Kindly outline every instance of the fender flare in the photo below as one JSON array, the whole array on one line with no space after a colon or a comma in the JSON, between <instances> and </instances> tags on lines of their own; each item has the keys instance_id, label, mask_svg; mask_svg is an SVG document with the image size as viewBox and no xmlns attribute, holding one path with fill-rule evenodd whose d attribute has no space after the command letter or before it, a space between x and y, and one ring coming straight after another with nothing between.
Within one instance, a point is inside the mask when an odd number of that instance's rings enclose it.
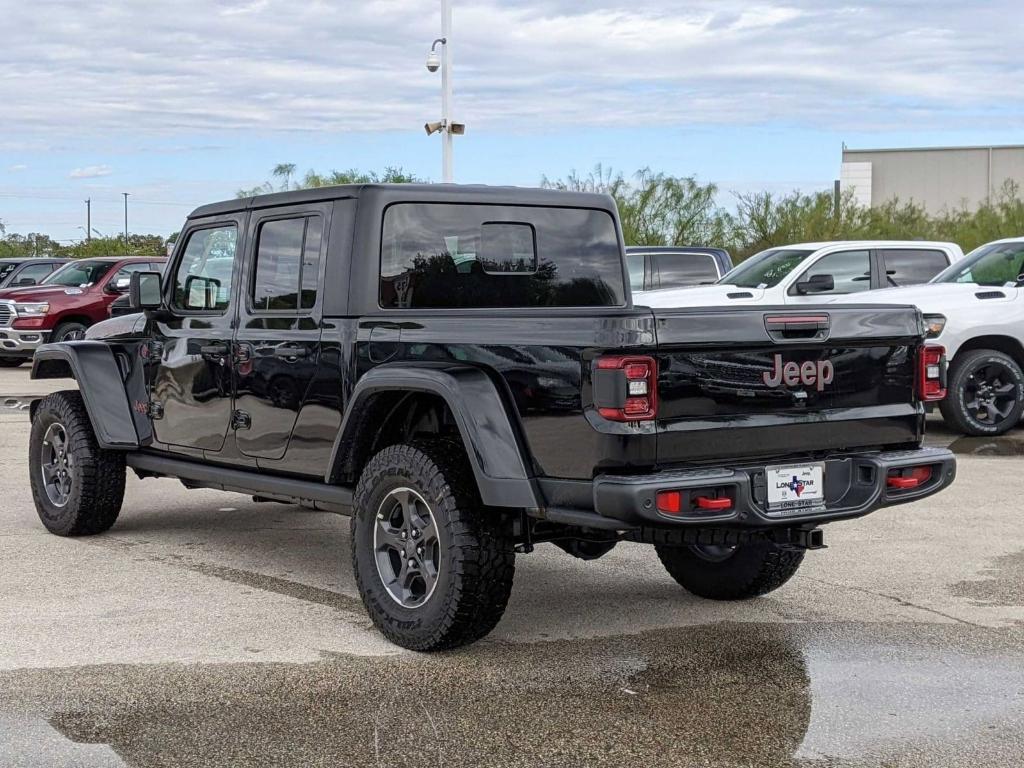
<instances>
[{"instance_id":1,"label":"fender flare","mask_svg":"<svg viewBox=\"0 0 1024 768\"><path fill-rule=\"evenodd\" d=\"M104 449L121 450L137 449L140 444L120 368L109 344L100 341L80 340L39 346L35 353L31 373L31 379L49 379L73 377L77 382L99 446Z\"/></svg>"},{"instance_id":2,"label":"fender flare","mask_svg":"<svg viewBox=\"0 0 1024 768\"><path fill-rule=\"evenodd\" d=\"M353 418L375 394L385 391L420 392L433 394L442 398L454 416L472 468L483 503L489 506L539 509L542 505L506 406L495 384L484 371L467 365L436 363L395 363L376 366L359 379L350 397L329 464L327 481L353 440L357 420Z\"/></svg>"}]
</instances>

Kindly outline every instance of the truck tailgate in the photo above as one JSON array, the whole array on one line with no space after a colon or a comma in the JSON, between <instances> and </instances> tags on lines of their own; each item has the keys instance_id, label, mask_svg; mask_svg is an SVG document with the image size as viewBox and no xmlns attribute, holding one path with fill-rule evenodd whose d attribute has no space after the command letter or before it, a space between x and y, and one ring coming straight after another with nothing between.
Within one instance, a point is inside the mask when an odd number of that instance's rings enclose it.
<instances>
[{"instance_id":1,"label":"truck tailgate","mask_svg":"<svg viewBox=\"0 0 1024 768\"><path fill-rule=\"evenodd\" d=\"M832 305L827 308L751 308L654 310L658 362L657 459L660 466L701 461L789 455L819 455L836 450L916 445L923 430L924 412L916 393L917 352L923 340L920 314L914 307Z\"/></svg>"}]
</instances>

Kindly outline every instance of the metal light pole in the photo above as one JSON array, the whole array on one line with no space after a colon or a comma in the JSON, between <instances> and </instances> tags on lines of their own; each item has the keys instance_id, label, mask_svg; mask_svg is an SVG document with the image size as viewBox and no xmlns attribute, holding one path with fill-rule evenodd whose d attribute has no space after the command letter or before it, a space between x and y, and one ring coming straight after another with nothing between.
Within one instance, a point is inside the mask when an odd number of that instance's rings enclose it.
<instances>
[{"instance_id":1,"label":"metal light pole","mask_svg":"<svg viewBox=\"0 0 1024 768\"><path fill-rule=\"evenodd\" d=\"M450 184L453 180L453 153L452 110L453 103L452 86L452 15L451 0L441 0L442 12L442 37L447 41L443 44L441 73L442 81L442 116L445 126L442 136L443 182Z\"/></svg>"},{"instance_id":2,"label":"metal light pole","mask_svg":"<svg viewBox=\"0 0 1024 768\"><path fill-rule=\"evenodd\" d=\"M124 225L125 247L125 253L128 254L129 250L129 241L128 218L128 199L129 193L125 192L122 194L124 198Z\"/></svg>"},{"instance_id":3,"label":"metal light pole","mask_svg":"<svg viewBox=\"0 0 1024 768\"><path fill-rule=\"evenodd\" d=\"M84 201L86 205L87 209L86 241L87 242L91 242L91 198Z\"/></svg>"},{"instance_id":4,"label":"metal light pole","mask_svg":"<svg viewBox=\"0 0 1024 768\"><path fill-rule=\"evenodd\" d=\"M449 183L453 181L453 136L464 134L466 125L453 122L452 59L451 41L452 25L452 15L451 0L441 0L442 20L442 36L434 41L428 55L426 64L428 71L435 72L440 68L442 80L442 119L438 122L427 122L424 127L428 135L438 132L442 133L442 173L444 182ZM442 49L440 58L437 53L438 44Z\"/></svg>"}]
</instances>

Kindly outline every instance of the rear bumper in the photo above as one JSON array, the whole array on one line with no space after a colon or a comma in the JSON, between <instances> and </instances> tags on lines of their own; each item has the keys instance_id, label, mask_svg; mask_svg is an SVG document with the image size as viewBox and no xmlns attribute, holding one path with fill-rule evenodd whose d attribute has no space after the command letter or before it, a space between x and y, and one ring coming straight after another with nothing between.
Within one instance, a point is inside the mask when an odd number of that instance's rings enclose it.
<instances>
[{"instance_id":1,"label":"rear bumper","mask_svg":"<svg viewBox=\"0 0 1024 768\"><path fill-rule=\"evenodd\" d=\"M31 358L38 347L46 343L51 331L47 329L43 330L18 330L8 327L2 327L0 331L0 356Z\"/></svg>"},{"instance_id":2,"label":"rear bumper","mask_svg":"<svg viewBox=\"0 0 1024 768\"><path fill-rule=\"evenodd\" d=\"M732 468L712 468L631 476L599 475L592 484L592 509L552 509L547 516L551 520L583 525L589 517L596 527L725 528L763 529L800 527L862 516L882 507L915 501L936 493L954 482L957 461L949 450L936 448L922 448L914 450L846 454L825 458L824 504L797 510L773 511L767 508L764 465L749 465ZM728 511L698 510L669 515L657 510L657 492L676 490L727 497L733 502ZM913 488L891 488L887 482L890 471L929 466L931 474L928 480Z\"/></svg>"}]
</instances>

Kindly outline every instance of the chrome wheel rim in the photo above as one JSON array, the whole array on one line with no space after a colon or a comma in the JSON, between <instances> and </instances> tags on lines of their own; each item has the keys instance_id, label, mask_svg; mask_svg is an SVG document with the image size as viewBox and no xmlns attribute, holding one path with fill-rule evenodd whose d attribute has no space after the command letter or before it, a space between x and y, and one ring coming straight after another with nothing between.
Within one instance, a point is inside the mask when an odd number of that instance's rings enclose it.
<instances>
[{"instance_id":1,"label":"chrome wheel rim","mask_svg":"<svg viewBox=\"0 0 1024 768\"><path fill-rule=\"evenodd\" d=\"M73 460L68 450L68 442L66 430L60 423L52 423L44 435L41 447L41 471L44 489L49 500L54 506L61 507L66 505L73 490Z\"/></svg>"},{"instance_id":2,"label":"chrome wheel rim","mask_svg":"<svg viewBox=\"0 0 1024 768\"><path fill-rule=\"evenodd\" d=\"M710 562L723 562L729 559L736 551L736 546L714 545L691 545L691 550L699 557Z\"/></svg>"},{"instance_id":3,"label":"chrome wheel rim","mask_svg":"<svg viewBox=\"0 0 1024 768\"><path fill-rule=\"evenodd\" d=\"M66 332L61 335L58 341L64 341L81 340L85 338L86 329L75 329Z\"/></svg>"},{"instance_id":4,"label":"chrome wheel rim","mask_svg":"<svg viewBox=\"0 0 1024 768\"><path fill-rule=\"evenodd\" d=\"M963 397L964 406L970 418L978 424L986 426L997 426L1009 417L1017 404L1018 395L1016 382L1006 365L998 362L988 362L980 365L969 374L964 386Z\"/></svg>"},{"instance_id":5,"label":"chrome wheel rim","mask_svg":"<svg viewBox=\"0 0 1024 768\"><path fill-rule=\"evenodd\" d=\"M373 547L378 574L389 596L403 608L416 609L427 603L436 587L440 572L440 544L437 524L430 508L423 496L411 488L403 487L388 492L378 509L374 524Z\"/></svg>"}]
</instances>

